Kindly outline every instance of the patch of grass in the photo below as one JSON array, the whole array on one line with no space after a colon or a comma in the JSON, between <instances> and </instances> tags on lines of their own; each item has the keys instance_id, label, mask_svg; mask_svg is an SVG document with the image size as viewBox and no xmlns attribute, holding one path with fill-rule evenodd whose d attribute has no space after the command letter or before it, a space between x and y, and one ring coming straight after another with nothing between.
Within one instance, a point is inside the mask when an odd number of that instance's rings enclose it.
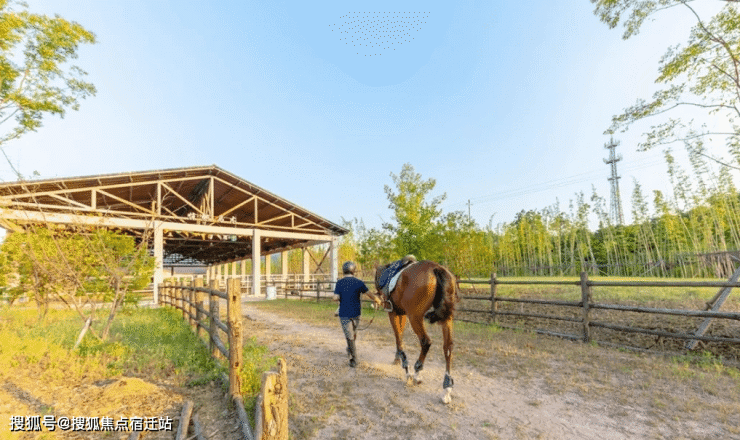
<instances>
[{"instance_id":1,"label":"patch of grass","mask_svg":"<svg viewBox=\"0 0 740 440\"><path fill-rule=\"evenodd\" d=\"M123 374L135 376L145 373L157 377L179 376L183 381L207 382L218 377L222 367L216 363L176 312L164 309L139 309L134 313L118 315L113 323L108 341L101 341L91 336L86 336L76 351L71 351L83 324L74 312L63 310L50 310L44 322L37 322L35 310L4 310L0 322L0 365L16 366L20 363L44 363L46 374L50 376L69 377L70 362L75 362L81 376L95 373L95 377L111 377Z\"/></svg>"},{"instance_id":2,"label":"patch of grass","mask_svg":"<svg viewBox=\"0 0 740 440\"><path fill-rule=\"evenodd\" d=\"M717 356L707 350L699 353L690 352L684 355L671 357L671 361L673 364L673 373L682 377L691 377L698 376L702 378L706 372L722 375L726 375L734 379L740 379L740 370L724 364L721 356Z\"/></svg>"},{"instance_id":3,"label":"patch of grass","mask_svg":"<svg viewBox=\"0 0 740 440\"><path fill-rule=\"evenodd\" d=\"M257 397L261 389L261 382L263 373L270 370L277 362L278 356L269 356L268 347L258 344L256 338L253 337L243 343L243 357L242 366L240 370L241 382L241 391L244 398L245 409L251 418L253 416Z\"/></svg>"}]
</instances>

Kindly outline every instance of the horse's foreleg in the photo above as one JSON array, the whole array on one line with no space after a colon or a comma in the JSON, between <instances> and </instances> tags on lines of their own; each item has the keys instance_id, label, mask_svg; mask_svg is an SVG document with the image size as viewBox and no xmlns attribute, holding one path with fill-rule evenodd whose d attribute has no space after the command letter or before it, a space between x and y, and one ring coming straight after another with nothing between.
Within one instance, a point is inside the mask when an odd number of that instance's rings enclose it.
<instances>
[{"instance_id":1,"label":"horse's foreleg","mask_svg":"<svg viewBox=\"0 0 740 440\"><path fill-rule=\"evenodd\" d=\"M421 383L421 376L420 376L426 356L432 344L430 337L429 337L425 327L423 315L418 316L413 316L410 320L412 328L417 335L418 336L421 348L419 357L414 366L415 371L414 380L415 384Z\"/></svg>"},{"instance_id":2,"label":"horse's foreleg","mask_svg":"<svg viewBox=\"0 0 740 440\"><path fill-rule=\"evenodd\" d=\"M406 322L406 315L398 315L392 312L388 314L394 333L397 348L393 364L397 365L402 362L405 357L403 349L403 333L405 328ZM407 364L406 366L403 368L407 368Z\"/></svg>"},{"instance_id":3,"label":"horse's foreleg","mask_svg":"<svg viewBox=\"0 0 740 440\"><path fill-rule=\"evenodd\" d=\"M446 404L451 403L451 393L454 383L454 381L451 375L452 351L454 345L452 332L453 330L453 322L451 318L441 323L443 331L443 335L444 341L443 346L446 364L446 369L443 384L444 395L442 400Z\"/></svg>"},{"instance_id":4,"label":"horse's foreleg","mask_svg":"<svg viewBox=\"0 0 740 440\"><path fill-rule=\"evenodd\" d=\"M397 350L395 355L394 364L401 364L406 374L407 380L410 376L408 370L408 363L406 355L403 349L403 338L402 338L406 323L406 315L398 315L394 312L390 312L389 317L394 333L396 341Z\"/></svg>"}]
</instances>

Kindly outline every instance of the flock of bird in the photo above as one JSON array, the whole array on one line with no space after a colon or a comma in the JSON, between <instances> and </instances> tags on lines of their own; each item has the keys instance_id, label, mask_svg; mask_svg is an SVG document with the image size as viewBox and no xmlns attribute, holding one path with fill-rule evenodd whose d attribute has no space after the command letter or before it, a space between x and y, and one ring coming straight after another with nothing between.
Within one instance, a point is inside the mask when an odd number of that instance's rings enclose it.
<instances>
[{"instance_id":1,"label":"flock of bird","mask_svg":"<svg viewBox=\"0 0 740 440\"><path fill-rule=\"evenodd\" d=\"M329 25L330 29L338 39L358 55L371 56L380 56L385 51L400 49L403 44L409 44L415 40L415 33L421 30L422 25L426 24L429 12L351 12L339 18L340 22Z\"/></svg>"}]
</instances>

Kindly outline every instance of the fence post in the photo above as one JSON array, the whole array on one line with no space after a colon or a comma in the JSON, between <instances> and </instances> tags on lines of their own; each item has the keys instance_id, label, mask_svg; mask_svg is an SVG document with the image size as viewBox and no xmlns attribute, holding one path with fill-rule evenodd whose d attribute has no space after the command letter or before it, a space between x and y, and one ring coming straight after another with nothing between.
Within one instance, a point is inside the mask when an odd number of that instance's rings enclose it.
<instances>
[{"instance_id":1,"label":"fence post","mask_svg":"<svg viewBox=\"0 0 740 440\"><path fill-rule=\"evenodd\" d=\"M166 287L167 285L166 280L162 280L162 281L158 288L160 292L161 300L163 305L167 305L168 304Z\"/></svg>"},{"instance_id":2,"label":"fence post","mask_svg":"<svg viewBox=\"0 0 740 440\"><path fill-rule=\"evenodd\" d=\"M173 306L176 310L180 309L181 305L179 296L176 287L175 282L176 281L172 278L168 280L168 282L169 287L168 288L170 295L172 299Z\"/></svg>"},{"instance_id":3,"label":"fence post","mask_svg":"<svg viewBox=\"0 0 740 440\"><path fill-rule=\"evenodd\" d=\"M316 280L316 299L317 303L319 302L320 298L320 281Z\"/></svg>"},{"instance_id":4,"label":"fence post","mask_svg":"<svg viewBox=\"0 0 740 440\"><path fill-rule=\"evenodd\" d=\"M197 318L196 297L196 292L192 289L188 289L188 294L190 301L190 308L189 306L190 314L190 323L193 330L197 332L197 322L198 322ZM194 287L194 283L185 281L185 285L189 284L191 288Z\"/></svg>"},{"instance_id":5,"label":"fence post","mask_svg":"<svg viewBox=\"0 0 740 440\"><path fill-rule=\"evenodd\" d=\"M180 298L180 301L182 301L182 319L187 319L188 307L186 304L186 298L185 291L182 287L182 279L178 279L175 283L177 286L177 296L181 297Z\"/></svg>"},{"instance_id":6,"label":"fence post","mask_svg":"<svg viewBox=\"0 0 740 440\"><path fill-rule=\"evenodd\" d=\"M176 279L174 282L176 287L175 290L180 302L180 310L183 315L183 320L185 317L185 310L186 304L184 295L184 291L179 287L180 283L180 281Z\"/></svg>"},{"instance_id":7,"label":"fence post","mask_svg":"<svg viewBox=\"0 0 740 440\"><path fill-rule=\"evenodd\" d=\"M170 286L171 284L169 280L165 280L162 284L164 284L164 289L162 289L164 292L167 298L167 303L170 307L174 307L171 288Z\"/></svg>"},{"instance_id":8,"label":"fence post","mask_svg":"<svg viewBox=\"0 0 740 440\"><path fill-rule=\"evenodd\" d=\"M583 313L582 317L583 321L583 341L587 343L591 341L590 328L590 322L589 315L591 296L591 288L588 284L588 277L587 272L583 271L580 274L580 280L582 299L582 303Z\"/></svg>"},{"instance_id":9,"label":"fence post","mask_svg":"<svg viewBox=\"0 0 740 440\"><path fill-rule=\"evenodd\" d=\"M204 293L201 291L195 291L196 301L196 331L199 338L201 334L201 322L204 317L201 311L204 307ZM199 288L203 288L203 280L202 276L199 276L193 280L194 287Z\"/></svg>"},{"instance_id":10,"label":"fence post","mask_svg":"<svg viewBox=\"0 0 740 440\"><path fill-rule=\"evenodd\" d=\"M496 273L492 271L491 276L490 284L491 304L491 317L492 323L496 324L497 318L497 314L496 316L497 308L496 295L497 291L496 278Z\"/></svg>"},{"instance_id":11,"label":"fence post","mask_svg":"<svg viewBox=\"0 0 740 440\"><path fill-rule=\"evenodd\" d=\"M242 363L242 333L241 310L240 285L239 281L234 278L228 279L227 292L227 309L229 333L229 393L232 398L241 396L241 385L239 373Z\"/></svg>"},{"instance_id":12,"label":"fence post","mask_svg":"<svg viewBox=\"0 0 740 440\"><path fill-rule=\"evenodd\" d=\"M218 335L218 329L215 320L220 318L219 303L221 298L209 292L209 311L210 315L209 342L209 346L212 356L216 359L222 359L222 354L214 342L215 337ZM211 279L209 283L209 288L212 290L216 290L216 279Z\"/></svg>"},{"instance_id":13,"label":"fence post","mask_svg":"<svg viewBox=\"0 0 740 440\"><path fill-rule=\"evenodd\" d=\"M257 398L255 413L255 440L287 440L289 436L288 403L287 372L287 366L284 359L279 357L277 371L271 371L263 373L261 390Z\"/></svg>"}]
</instances>

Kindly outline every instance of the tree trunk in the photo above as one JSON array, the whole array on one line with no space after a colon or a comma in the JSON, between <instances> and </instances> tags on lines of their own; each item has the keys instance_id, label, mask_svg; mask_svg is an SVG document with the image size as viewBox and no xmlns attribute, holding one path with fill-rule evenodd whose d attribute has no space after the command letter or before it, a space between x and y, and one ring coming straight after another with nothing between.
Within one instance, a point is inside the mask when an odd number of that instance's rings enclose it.
<instances>
[{"instance_id":1,"label":"tree trunk","mask_svg":"<svg viewBox=\"0 0 740 440\"><path fill-rule=\"evenodd\" d=\"M113 304L107 320L106 325L103 331L102 336L103 341L107 340L111 324L116 314L117 309L122 301L123 297L121 294L120 284L117 278L114 283L115 289L115 295Z\"/></svg>"}]
</instances>

